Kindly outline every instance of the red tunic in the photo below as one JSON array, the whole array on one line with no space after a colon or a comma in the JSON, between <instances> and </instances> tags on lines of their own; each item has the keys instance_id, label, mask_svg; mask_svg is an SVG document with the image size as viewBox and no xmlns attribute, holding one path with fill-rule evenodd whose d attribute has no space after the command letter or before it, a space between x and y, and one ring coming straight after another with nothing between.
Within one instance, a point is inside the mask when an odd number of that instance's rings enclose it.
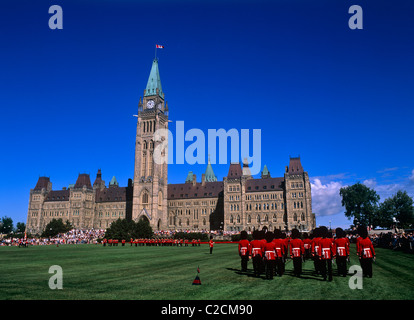
<instances>
[{"instance_id":1,"label":"red tunic","mask_svg":"<svg viewBox=\"0 0 414 320\"><path fill-rule=\"evenodd\" d=\"M264 251L266 260L275 260L276 258L276 254L275 250L276 246L274 242L266 242L264 245Z\"/></svg>"},{"instance_id":2,"label":"red tunic","mask_svg":"<svg viewBox=\"0 0 414 320\"><path fill-rule=\"evenodd\" d=\"M305 251L306 250L311 249L311 239L305 239L303 241Z\"/></svg>"},{"instance_id":3,"label":"red tunic","mask_svg":"<svg viewBox=\"0 0 414 320\"><path fill-rule=\"evenodd\" d=\"M323 238L319 241L320 249L320 258L324 260L332 259L335 255L335 249L331 239L329 238Z\"/></svg>"},{"instance_id":4,"label":"red tunic","mask_svg":"<svg viewBox=\"0 0 414 320\"><path fill-rule=\"evenodd\" d=\"M257 255L261 257L263 256L264 250L264 244L262 240L252 240L250 244L250 252L253 258L254 257Z\"/></svg>"},{"instance_id":5,"label":"red tunic","mask_svg":"<svg viewBox=\"0 0 414 320\"><path fill-rule=\"evenodd\" d=\"M359 240L359 250L358 254L362 259L373 258L375 255L375 253L373 245L370 239L368 237L364 239L361 238L360 242Z\"/></svg>"},{"instance_id":6,"label":"red tunic","mask_svg":"<svg viewBox=\"0 0 414 320\"><path fill-rule=\"evenodd\" d=\"M277 258L278 257L283 257L283 256L285 253L285 245L284 240L280 239L275 239L274 238L273 243L275 243L275 249Z\"/></svg>"},{"instance_id":7,"label":"red tunic","mask_svg":"<svg viewBox=\"0 0 414 320\"><path fill-rule=\"evenodd\" d=\"M349 242L347 238L339 238L335 240L335 246L336 254L340 257L342 257L349 256L350 252L349 247Z\"/></svg>"},{"instance_id":8,"label":"red tunic","mask_svg":"<svg viewBox=\"0 0 414 320\"><path fill-rule=\"evenodd\" d=\"M319 237L315 237L317 238L313 238L311 244L311 251L313 255L318 256L320 255L320 246L319 241L322 239Z\"/></svg>"},{"instance_id":9,"label":"red tunic","mask_svg":"<svg viewBox=\"0 0 414 320\"><path fill-rule=\"evenodd\" d=\"M305 252L304 245L303 241L300 239L294 239L290 241L290 253L291 257L295 257L296 258L301 256Z\"/></svg>"},{"instance_id":10,"label":"red tunic","mask_svg":"<svg viewBox=\"0 0 414 320\"><path fill-rule=\"evenodd\" d=\"M250 249L250 242L246 239L242 239L244 240L240 240L238 246L238 251L240 256L245 256L249 255Z\"/></svg>"}]
</instances>

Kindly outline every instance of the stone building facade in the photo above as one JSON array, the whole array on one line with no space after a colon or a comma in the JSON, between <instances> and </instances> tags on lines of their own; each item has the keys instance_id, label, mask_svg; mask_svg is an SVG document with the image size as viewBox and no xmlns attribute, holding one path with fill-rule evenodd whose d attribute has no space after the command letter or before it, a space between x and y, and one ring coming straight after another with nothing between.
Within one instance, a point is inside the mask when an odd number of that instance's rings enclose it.
<instances>
[{"instance_id":1,"label":"stone building facade","mask_svg":"<svg viewBox=\"0 0 414 320\"><path fill-rule=\"evenodd\" d=\"M119 218L138 220L147 218L154 230L214 230L235 231L260 229L265 226L272 230L276 228L283 230L297 228L303 231L315 228L315 216L312 211L311 188L308 173L304 171L299 157L291 158L282 177L272 177L266 165L259 178L252 178L247 164L231 163L227 176L218 182L209 159L205 173L201 177L201 182L197 182L196 176L193 172L189 172L183 184L168 184L168 147L168 107L161 85L157 59L154 59L143 98L139 99L135 151L134 179L128 181L128 186L120 188L114 176L107 187L99 169L93 185L88 174L79 174L76 183L60 190L52 190L52 184L49 177L40 177L34 189L30 190L30 195L27 219L27 230L32 233L40 233L53 218L60 218L64 221L68 220L75 228L88 229L106 229L111 223ZM154 156L155 149L160 148L163 159L155 161Z\"/></svg>"}]
</instances>

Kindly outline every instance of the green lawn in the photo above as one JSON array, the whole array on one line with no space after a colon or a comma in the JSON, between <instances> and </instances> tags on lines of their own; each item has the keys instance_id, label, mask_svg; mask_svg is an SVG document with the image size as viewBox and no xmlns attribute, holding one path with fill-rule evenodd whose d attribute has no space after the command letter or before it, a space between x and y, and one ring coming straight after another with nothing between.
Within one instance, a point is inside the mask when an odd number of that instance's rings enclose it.
<instances>
[{"instance_id":1,"label":"green lawn","mask_svg":"<svg viewBox=\"0 0 414 320\"><path fill-rule=\"evenodd\" d=\"M313 264L310 260L304 264L304 278L299 279L292 276L292 261L287 261L286 273L282 278L277 277L270 281L252 277L250 272L246 274L240 272L240 262L237 252L237 246L233 244L216 244L211 256L207 244L198 247L122 247L103 247L99 245L80 245L40 246L26 248L0 247L0 299L150 299L166 299L171 300L190 299L251 299L255 300L310 299L414 299L414 255L377 248L377 261L373 267L373 279L364 278L363 290L351 290L348 285L349 277L345 278L336 276L336 267L334 264L334 281L324 283L321 278L313 274ZM63 270L63 290L51 290L48 285L49 279L52 275L47 272L52 265L60 265ZM200 267L201 286L193 286L192 282L197 274L197 266ZM353 247L350 264L359 264ZM253 265L249 262L250 271Z\"/></svg>"}]
</instances>

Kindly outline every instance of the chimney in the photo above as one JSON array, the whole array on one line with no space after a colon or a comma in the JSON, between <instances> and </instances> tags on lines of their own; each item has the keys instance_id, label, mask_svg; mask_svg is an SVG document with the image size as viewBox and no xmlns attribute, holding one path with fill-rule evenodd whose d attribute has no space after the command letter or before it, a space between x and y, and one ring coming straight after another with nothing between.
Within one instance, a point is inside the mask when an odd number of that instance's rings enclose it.
<instances>
[{"instance_id":1,"label":"chimney","mask_svg":"<svg viewBox=\"0 0 414 320\"><path fill-rule=\"evenodd\" d=\"M193 178L192 182L193 186L195 186L197 181L196 180L196 176L197 175L193 174Z\"/></svg>"},{"instance_id":2,"label":"chimney","mask_svg":"<svg viewBox=\"0 0 414 320\"><path fill-rule=\"evenodd\" d=\"M285 172L288 173L288 166L285 166Z\"/></svg>"},{"instance_id":3,"label":"chimney","mask_svg":"<svg viewBox=\"0 0 414 320\"><path fill-rule=\"evenodd\" d=\"M206 183L205 178L205 174L202 174L202 186L205 186L205 181Z\"/></svg>"}]
</instances>

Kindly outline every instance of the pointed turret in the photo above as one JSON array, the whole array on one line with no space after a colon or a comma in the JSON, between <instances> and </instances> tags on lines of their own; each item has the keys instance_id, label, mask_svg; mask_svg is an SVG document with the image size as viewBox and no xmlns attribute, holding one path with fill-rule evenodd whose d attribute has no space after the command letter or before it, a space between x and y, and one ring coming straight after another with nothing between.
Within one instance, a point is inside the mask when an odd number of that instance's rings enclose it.
<instances>
[{"instance_id":1,"label":"pointed turret","mask_svg":"<svg viewBox=\"0 0 414 320\"><path fill-rule=\"evenodd\" d=\"M270 172L269 172L267 167L265 164L261 175L262 178L270 178Z\"/></svg>"},{"instance_id":2,"label":"pointed turret","mask_svg":"<svg viewBox=\"0 0 414 320\"><path fill-rule=\"evenodd\" d=\"M158 59L154 59L146 87L144 96L152 96L159 95L160 97L164 99L164 94L162 90L161 82L160 77L158 65Z\"/></svg>"},{"instance_id":3,"label":"pointed turret","mask_svg":"<svg viewBox=\"0 0 414 320\"><path fill-rule=\"evenodd\" d=\"M185 183L191 183L193 180L193 172L191 171L189 171L187 177L185 181Z\"/></svg>"},{"instance_id":4,"label":"pointed turret","mask_svg":"<svg viewBox=\"0 0 414 320\"><path fill-rule=\"evenodd\" d=\"M208 163L205 173L205 181L209 182L213 182L217 181L217 178L214 173L212 166L211 165L210 158L209 156Z\"/></svg>"},{"instance_id":5,"label":"pointed turret","mask_svg":"<svg viewBox=\"0 0 414 320\"><path fill-rule=\"evenodd\" d=\"M110 188L111 186L118 187L118 183L115 176L113 176L109 184Z\"/></svg>"}]
</instances>

